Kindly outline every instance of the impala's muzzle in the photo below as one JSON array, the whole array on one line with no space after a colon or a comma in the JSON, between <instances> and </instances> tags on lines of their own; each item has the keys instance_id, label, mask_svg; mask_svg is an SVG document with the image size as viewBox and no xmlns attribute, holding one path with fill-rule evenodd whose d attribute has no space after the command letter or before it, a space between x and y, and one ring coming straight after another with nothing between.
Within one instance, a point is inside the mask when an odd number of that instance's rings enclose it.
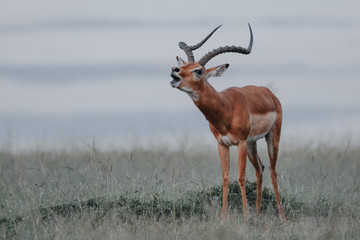
<instances>
[{"instance_id":1,"label":"impala's muzzle","mask_svg":"<svg viewBox=\"0 0 360 240\"><path fill-rule=\"evenodd\" d=\"M179 87L181 80L181 79L178 74L178 72L181 70L178 68L174 67L173 69L172 67L172 71L170 76L174 79L170 82L170 85L174 88L175 88Z\"/></svg>"}]
</instances>

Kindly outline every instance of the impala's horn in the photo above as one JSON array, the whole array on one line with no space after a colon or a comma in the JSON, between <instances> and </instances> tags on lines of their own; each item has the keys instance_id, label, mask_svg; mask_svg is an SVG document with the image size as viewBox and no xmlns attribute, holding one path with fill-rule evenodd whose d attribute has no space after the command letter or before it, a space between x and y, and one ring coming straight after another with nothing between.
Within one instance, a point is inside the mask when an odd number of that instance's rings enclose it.
<instances>
[{"instance_id":1,"label":"impala's horn","mask_svg":"<svg viewBox=\"0 0 360 240\"><path fill-rule=\"evenodd\" d=\"M220 54L231 52L244 54L248 54L251 52L253 43L253 35L252 30L250 24L248 24L250 32L250 42L248 48L245 49L245 48L238 46L230 46L220 47L209 52L204 56L200 59L198 63L203 66L205 66L206 63L216 56ZM211 36L212 32L210 35Z\"/></svg>"},{"instance_id":2,"label":"impala's horn","mask_svg":"<svg viewBox=\"0 0 360 240\"><path fill-rule=\"evenodd\" d=\"M216 30L222 26L223 25L220 25L211 32L207 37L197 44L192 46L188 46L187 44L183 42L179 42L179 47L184 51L188 58L188 62L195 62L195 60L192 51L197 49L201 47L213 34Z\"/></svg>"}]
</instances>

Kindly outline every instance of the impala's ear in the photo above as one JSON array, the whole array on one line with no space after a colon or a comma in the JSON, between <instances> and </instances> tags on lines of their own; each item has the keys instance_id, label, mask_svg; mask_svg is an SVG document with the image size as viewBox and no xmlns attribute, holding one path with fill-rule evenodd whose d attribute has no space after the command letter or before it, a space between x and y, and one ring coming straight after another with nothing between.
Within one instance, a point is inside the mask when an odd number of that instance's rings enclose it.
<instances>
[{"instance_id":1,"label":"impala's ear","mask_svg":"<svg viewBox=\"0 0 360 240\"><path fill-rule=\"evenodd\" d=\"M185 66L184 65L187 63L179 57L178 56L176 57L179 67Z\"/></svg>"},{"instance_id":2,"label":"impala's ear","mask_svg":"<svg viewBox=\"0 0 360 240\"><path fill-rule=\"evenodd\" d=\"M216 67L211 68L207 70L208 72L207 78L214 77L220 77L226 70L229 66L229 64L222 64L224 65L220 65Z\"/></svg>"}]
</instances>

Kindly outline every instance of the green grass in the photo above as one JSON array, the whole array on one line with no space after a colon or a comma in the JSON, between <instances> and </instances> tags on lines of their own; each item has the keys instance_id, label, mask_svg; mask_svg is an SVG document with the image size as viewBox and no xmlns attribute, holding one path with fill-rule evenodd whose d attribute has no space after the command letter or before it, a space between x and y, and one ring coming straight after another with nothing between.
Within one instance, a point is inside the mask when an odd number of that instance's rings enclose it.
<instances>
[{"instance_id":1,"label":"green grass","mask_svg":"<svg viewBox=\"0 0 360 240\"><path fill-rule=\"evenodd\" d=\"M282 142L277 168L280 192L287 220L284 224L278 218L268 168L269 164L264 149L259 152L265 166L262 216L256 216L255 211L256 187L254 170L249 162L247 169L247 195L252 218L248 222L243 219L239 185L236 183L237 173L236 150L231 150L231 182L229 196L229 218L224 224L220 224L220 218L222 194L221 179L221 166L215 146L190 147L185 144L176 150L161 146L153 148L135 148L127 150L99 151L93 142L85 148L77 148L61 150L33 150L10 152L5 149L0 151L0 237L20 239L195 239L356 239L360 233L360 190L359 185L360 147L356 145L334 146L323 144L313 144L294 146Z\"/></svg>"}]
</instances>

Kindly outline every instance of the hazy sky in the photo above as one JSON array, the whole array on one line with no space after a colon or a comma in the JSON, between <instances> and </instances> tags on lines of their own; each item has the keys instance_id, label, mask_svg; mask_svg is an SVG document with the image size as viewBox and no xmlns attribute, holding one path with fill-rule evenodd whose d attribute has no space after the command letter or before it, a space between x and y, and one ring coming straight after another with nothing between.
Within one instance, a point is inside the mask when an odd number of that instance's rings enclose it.
<instances>
[{"instance_id":1,"label":"hazy sky","mask_svg":"<svg viewBox=\"0 0 360 240\"><path fill-rule=\"evenodd\" d=\"M253 51L250 55L228 54L218 56L206 65L209 67L228 62L231 66L222 77L209 80L219 90L232 86L240 86L252 84L269 86L275 92L288 112L288 118L294 120L299 115L311 113L309 119L317 114L330 114L334 126L344 127L344 120L348 130L353 128L352 123L359 120L360 102L359 98L360 60L360 1L349 1L235 1L146 1L142 0L128 1L47 1L10 1L0 0L0 114L5 117L16 115L39 115L120 114L167 113L182 114L196 109L187 95L170 87L170 68L176 64L175 56L186 57L177 45L180 40L194 45L220 23L224 26L200 49L194 52L197 60L210 49L223 45L238 45L247 46L249 39L247 23L251 23L254 33Z\"/></svg>"}]
</instances>

